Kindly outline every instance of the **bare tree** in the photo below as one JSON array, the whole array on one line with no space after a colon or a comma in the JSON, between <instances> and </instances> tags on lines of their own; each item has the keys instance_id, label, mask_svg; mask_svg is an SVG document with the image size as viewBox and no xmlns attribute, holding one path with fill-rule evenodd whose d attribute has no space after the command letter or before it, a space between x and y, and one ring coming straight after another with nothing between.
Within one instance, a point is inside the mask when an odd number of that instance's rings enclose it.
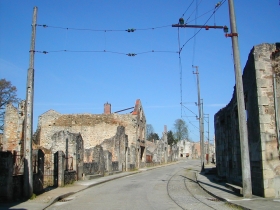
<instances>
[{"instance_id":1,"label":"bare tree","mask_svg":"<svg viewBox=\"0 0 280 210\"><path fill-rule=\"evenodd\" d=\"M188 139L189 138L188 129L186 122L182 119L177 119L176 121L175 119L174 128L174 135L176 140L179 141L184 139Z\"/></svg>"},{"instance_id":2,"label":"bare tree","mask_svg":"<svg viewBox=\"0 0 280 210\"><path fill-rule=\"evenodd\" d=\"M154 133L154 129L152 125L150 124L146 124L146 139L148 139L151 134Z\"/></svg>"},{"instance_id":3,"label":"bare tree","mask_svg":"<svg viewBox=\"0 0 280 210\"><path fill-rule=\"evenodd\" d=\"M17 93L16 95L17 90L15 86L12 86L11 82L4 79L1 79L0 82L0 133L3 133L4 125L4 118L6 105L9 103L15 103L19 101L18 97L17 99Z\"/></svg>"}]
</instances>

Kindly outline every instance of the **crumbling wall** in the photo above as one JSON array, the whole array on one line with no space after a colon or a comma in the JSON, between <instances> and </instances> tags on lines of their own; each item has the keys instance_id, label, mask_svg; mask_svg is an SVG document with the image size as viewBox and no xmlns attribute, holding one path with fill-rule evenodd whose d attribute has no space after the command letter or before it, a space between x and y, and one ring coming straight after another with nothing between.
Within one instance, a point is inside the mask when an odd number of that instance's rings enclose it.
<instances>
[{"instance_id":1,"label":"crumbling wall","mask_svg":"<svg viewBox=\"0 0 280 210\"><path fill-rule=\"evenodd\" d=\"M83 162L84 152L83 141L82 137L79 133L77 134L62 130L54 134L51 138L52 140L52 144L50 148L52 154L56 153L58 151L63 151L65 155L66 159L66 163L67 167L66 170L73 170L77 171L78 178L79 180L82 176L83 170Z\"/></svg>"},{"instance_id":2,"label":"crumbling wall","mask_svg":"<svg viewBox=\"0 0 280 210\"><path fill-rule=\"evenodd\" d=\"M166 142L163 141L165 140L155 140L155 142L149 142L148 144L149 146L147 148L147 154L151 154L153 163L157 163L161 164L163 163L167 163L168 152L167 148L168 146Z\"/></svg>"},{"instance_id":3,"label":"crumbling wall","mask_svg":"<svg viewBox=\"0 0 280 210\"><path fill-rule=\"evenodd\" d=\"M277 131L277 121L280 115L276 116L276 111L279 110L279 102L280 85L277 85L279 77L276 73L276 83L274 83L274 73L279 66L279 51L276 44L261 44L253 48L250 53L243 74L243 84L247 122L251 170L252 186L253 194L268 197L280 197L280 167L278 145L279 135ZM241 182L241 163L240 146L238 122L238 114L236 96L234 92L231 102L224 108L215 114L215 126L216 148L217 167L219 175L225 176L230 180L234 180L234 176L239 177L237 181Z\"/></svg>"},{"instance_id":4,"label":"crumbling wall","mask_svg":"<svg viewBox=\"0 0 280 210\"><path fill-rule=\"evenodd\" d=\"M84 148L88 149L101 144L105 139L109 139L115 136L118 126L122 126L125 127L125 133L128 137L127 154L128 152L128 160L131 164L135 164L139 168L139 162L145 162L145 146L146 120L141 101L138 99L132 113L126 114L107 113L105 114L61 114L53 110L50 110L43 114L39 117L37 130L33 138L34 143L48 149L51 147L52 143L51 137L56 133L60 131L67 131L73 133L80 133L84 141Z\"/></svg>"},{"instance_id":5,"label":"crumbling wall","mask_svg":"<svg viewBox=\"0 0 280 210\"><path fill-rule=\"evenodd\" d=\"M112 174L112 153L107 150L104 150L103 152L104 156L105 168L105 173L109 175Z\"/></svg>"},{"instance_id":6,"label":"crumbling wall","mask_svg":"<svg viewBox=\"0 0 280 210\"><path fill-rule=\"evenodd\" d=\"M234 98L227 106L219 111L215 116L215 130L216 152L216 160L217 172L220 177L227 177L228 181L229 181L238 185L242 185L241 157L240 146L238 120L237 105Z\"/></svg>"},{"instance_id":7,"label":"crumbling wall","mask_svg":"<svg viewBox=\"0 0 280 210\"><path fill-rule=\"evenodd\" d=\"M84 171L85 175L94 174L99 174L104 175L105 171L105 162L103 148L101 145L98 145L94 147L89 149L85 149L85 156Z\"/></svg>"},{"instance_id":8,"label":"crumbling wall","mask_svg":"<svg viewBox=\"0 0 280 210\"><path fill-rule=\"evenodd\" d=\"M6 108L4 120L4 129L2 147L3 147L2 151L12 151L14 150L22 153L23 155L23 129L24 117L25 101L21 101L18 105L18 108L14 107L13 104L10 103L6 105Z\"/></svg>"},{"instance_id":9,"label":"crumbling wall","mask_svg":"<svg viewBox=\"0 0 280 210\"><path fill-rule=\"evenodd\" d=\"M112 138L104 140L101 145L104 149L104 150L108 150L111 154L112 152L112 161L118 161L119 167L119 171L122 171L127 169L128 158L127 157L128 140L128 136L125 133L125 127L121 126L119 126L118 125L116 134Z\"/></svg>"},{"instance_id":10,"label":"crumbling wall","mask_svg":"<svg viewBox=\"0 0 280 210\"><path fill-rule=\"evenodd\" d=\"M106 115L102 114L98 115L92 114L78 114L66 115L60 114L52 110L50 110L39 117L38 128L39 132L35 134L39 136L40 140L36 141L42 146L46 148L50 148L51 144L51 137L53 134L62 130L68 131L72 133L81 133L84 141L84 148L90 148L102 143L103 140L110 138L115 135L118 126L122 126L126 127L129 134L134 130L132 125L127 124L132 121L129 114L122 115L114 114ZM132 141L131 137L129 140Z\"/></svg>"}]
</instances>

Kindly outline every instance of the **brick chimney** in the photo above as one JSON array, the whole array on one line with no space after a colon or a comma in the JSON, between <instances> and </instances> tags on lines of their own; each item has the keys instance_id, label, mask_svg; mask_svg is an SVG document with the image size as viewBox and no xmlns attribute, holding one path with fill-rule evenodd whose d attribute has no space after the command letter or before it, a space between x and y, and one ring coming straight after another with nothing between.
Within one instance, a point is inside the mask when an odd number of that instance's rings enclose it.
<instances>
[{"instance_id":1,"label":"brick chimney","mask_svg":"<svg viewBox=\"0 0 280 210\"><path fill-rule=\"evenodd\" d=\"M108 101L105 105L104 103L104 114L111 114L111 104L109 104Z\"/></svg>"}]
</instances>

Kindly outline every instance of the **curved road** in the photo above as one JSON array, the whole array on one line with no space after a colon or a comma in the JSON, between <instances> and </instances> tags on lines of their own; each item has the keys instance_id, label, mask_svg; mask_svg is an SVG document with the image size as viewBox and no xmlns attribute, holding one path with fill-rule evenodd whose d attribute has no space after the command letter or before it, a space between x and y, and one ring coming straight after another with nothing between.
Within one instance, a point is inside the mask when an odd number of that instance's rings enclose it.
<instances>
[{"instance_id":1,"label":"curved road","mask_svg":"<svg viewBox=\"0 0 280 210\"><path fill-rule=\"evenodd\" d=\"M199 165L200 161L194 160L187 160L171 165L128 176L93 187L64 199L64 202L57 202L46 209L68 209L91 209L118 210L116 209L137 210L162 210L166 209L170 210L185 209L197 209L201 210L208 209L231 209L224 202L218 201L202 190L195 182L195 172L199 172Z\"/></svg>"}]
</instances>

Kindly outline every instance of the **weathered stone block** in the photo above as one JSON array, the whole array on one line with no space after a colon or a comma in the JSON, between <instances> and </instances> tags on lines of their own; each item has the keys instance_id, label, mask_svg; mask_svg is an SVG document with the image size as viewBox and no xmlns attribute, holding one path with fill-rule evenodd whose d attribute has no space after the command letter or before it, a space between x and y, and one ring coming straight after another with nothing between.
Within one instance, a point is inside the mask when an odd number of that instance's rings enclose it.
<instances>
[{"instance_id":1,"label":"weathered stone block","mask_svg":"<svg viewBox=\"0 0 280 210\"><path fill-rule=\"evenodd\" d=\"M258 88L262 88L266 87L269 88L267 87L272 87L272 80L268 80L263 78L258 78L257 81L257 86Z\"/></svg>"},{"instance_id":2,"label":"weathered stone block","mask_svg":"<svg viewBox=\"0 0 280 210\"><path fill-rule=\"evenodd\" d=\"M258 104L261 105L269 105L271 103L269 97L265 96L262 96L258 97Z\"/></svg>"},{"instance_id":3,"label":"weathered stone block","mask_svg":"<svg viewBox=\"0 0 280 210\"><path fill-rule=\"evenodd\" d=\"M280 183L280 176L276 176L274 179L274 186L273 187L275 191L275 198L280 198L280 187L279 189Z\"/></svg>"},{"instance_id":4,"label":"weathered stone block","mask_svg":"<svg viewBox=\"0 0 280 210\"><path fill-rule=\"evenodd\" d=\"M264 189L264 197L268 197L266 198L271 197L275 197L275 189L271 188L266 188L268 189Z\"/></svg>"},{"instance_id":5,"label":"weathered stone block","mask_svg":"<svg viewBox=\"0 0 280 210\"><path fill-rule=\"evenodd\" d=\"M269 170L267 169L263 171L263 176L264 180L267 179L273 179L275 175L273 170Z\"/></svg>"}]
</instances>

